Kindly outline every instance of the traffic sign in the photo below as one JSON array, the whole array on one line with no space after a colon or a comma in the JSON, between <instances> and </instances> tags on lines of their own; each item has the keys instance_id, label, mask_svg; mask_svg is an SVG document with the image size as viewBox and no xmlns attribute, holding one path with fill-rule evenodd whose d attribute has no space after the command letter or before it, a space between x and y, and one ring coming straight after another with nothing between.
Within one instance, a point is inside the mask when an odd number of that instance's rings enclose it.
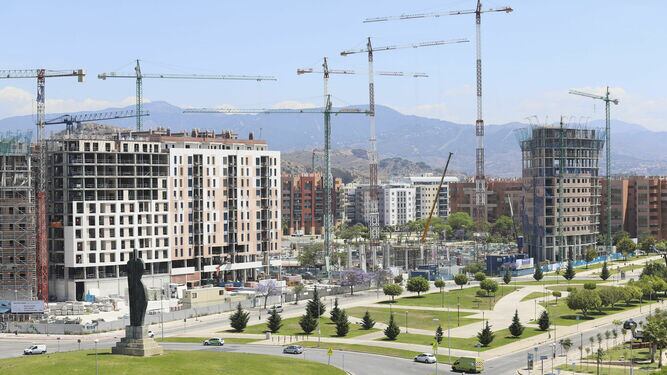
<instances>
[{"instance_id":1,"label":"traffic sign","mask_svg":"<svg viewBox=\"0 0 667 375\"><path fill-rule=\"evenodd\" d=\"M330 358L333 354L333 350L332 347L329 347L327 353L327 354Z\"/></svg>"}]
</instances>

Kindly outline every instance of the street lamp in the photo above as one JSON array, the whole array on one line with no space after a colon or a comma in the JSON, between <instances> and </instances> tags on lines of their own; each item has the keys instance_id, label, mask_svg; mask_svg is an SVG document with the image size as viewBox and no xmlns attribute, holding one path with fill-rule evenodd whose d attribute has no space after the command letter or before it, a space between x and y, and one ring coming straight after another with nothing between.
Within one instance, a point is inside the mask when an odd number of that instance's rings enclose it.
<instances>
[{"instance_id":1,"label":"street lamp","mask_svg":"<svg viewBox=\"0 0 667 375\"><path fill-rule=\"evenodd\" d=\"M475 344L475 346L477 349L478 354L477 356L479 359L480 355L480 349L482 345L482 344L478 342L478 343Z\"/></svg>"},{"instance_id":2,"label":"street lamp","mask_svg":"<svg viewBox=\"0 0 667 375\"><path fill-rule=\"evenodd\" d=\"M62 338L58 337L57 338L57 352L61 351L60 350L60 339Z\"/></svg>"},{"instance_id":3,"label":"street lamp","mask_svg":"<svg viewBox=\"0 0 667 375\"><path fill-rule=\"evenodd\" d=\"M95 348L95 353L96 371L96 375L99 375L99 370L98 357L98 353L97 349L99 340L97 339L94 340Z\"/></svg>"},{"instance_id":4,"label":"street lamp","mask_svg":"<svg viewBox=\"0 0 667 375\"><path fill-rule=\"evenodd\" d=\"M552 343L552 355L551 372L553 373L555 357L556 357L556 344L554 343Z\"/></svg>"},{"instance_id":5,"label":"street lamp","mask_svg":"<svg viewBox=\"0 0 667 375\"><path fill-rule=\"evenodd\" d=\"M406 325L406 335L408 332L408 311L405 311Z\"/></svg>"},{"instance_id":6,"label":"street lamp","mask_svg":"<svg viewBox=\"0 0 667 375\"><path fill-rule=\"evenodd\" d=\"M460 327L460 296L457 295L457 327Z\"/></svg>"}]
</instances>

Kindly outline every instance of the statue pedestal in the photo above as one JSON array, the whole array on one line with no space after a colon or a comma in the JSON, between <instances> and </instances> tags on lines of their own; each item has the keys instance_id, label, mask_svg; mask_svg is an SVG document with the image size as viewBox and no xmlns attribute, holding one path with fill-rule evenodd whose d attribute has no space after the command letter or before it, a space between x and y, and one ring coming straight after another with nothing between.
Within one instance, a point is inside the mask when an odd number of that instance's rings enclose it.
<instances>
[{"instance_id":1,"label":"statue pedestal","mask_svg":"<svg viewBox=\"0 0 667 375\"><path fill-rule=\"evenodd\" d=\"M135 356L151 356L163 354L163 349L154 339L149 337L147 327L143 326L126 326L126 336L112 348L112 353L117 354Z\"/></svg>"}]
</instances>

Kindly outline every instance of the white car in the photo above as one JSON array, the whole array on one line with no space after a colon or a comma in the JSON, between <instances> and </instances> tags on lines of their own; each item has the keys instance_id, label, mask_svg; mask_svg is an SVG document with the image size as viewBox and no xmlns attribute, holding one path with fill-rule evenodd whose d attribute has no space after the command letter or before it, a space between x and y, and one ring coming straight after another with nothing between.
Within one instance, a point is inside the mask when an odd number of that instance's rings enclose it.
<instances>
[{"instance_id":1,"label":"white car","mask_svg":"<svg viewBox=\"0 0 667 375\"><path fill-rule=\"evenodd\" d=\"M289 345L283 349L283 353L286 354L302 354L304 350L304 349L302 346L298 345Z\"/></svg>"},{"instance_id":2,"label":"white car","mask_svg":"<svg viewBox=\"0 0 667 375\"><path fill-rule=\"evenodd\" d=\"M23 354L26 355L44 354L47 353L47 349L46 345L32 345L25 349L24 350Z\"/></svg>"},{"instance_id":3,"label":"white car","mask_svg":"<svg viewBox=\"0 0 667 375\"><path fill-rule=\"evenodd\" d=\"M210 338L204 341L203 344L205 346L224 346L224 339L215 337L217 338Z\"/></svg>"},{"instance_id":4,"label":"white car","mask_svg":"<svg viewBox=\"0 0 667 375\"><path fill-rule=\"evenodd\" d=\"M275 309L277 313L283 313L283 306L281 305L275 305L270 309L268 310L270 311L272 310Z\"/></svg>"},{"instance_id":5,"label":"white car","mask_svg":"<svg viewBox=\"0 0 667 375\"><path fill-rule=\"evenodd\" d=\"M436 358L433 354L429 353L423 353L414 357L414 362L419 362L431 364L436 362Z\"/></svg>"}]
</instances>

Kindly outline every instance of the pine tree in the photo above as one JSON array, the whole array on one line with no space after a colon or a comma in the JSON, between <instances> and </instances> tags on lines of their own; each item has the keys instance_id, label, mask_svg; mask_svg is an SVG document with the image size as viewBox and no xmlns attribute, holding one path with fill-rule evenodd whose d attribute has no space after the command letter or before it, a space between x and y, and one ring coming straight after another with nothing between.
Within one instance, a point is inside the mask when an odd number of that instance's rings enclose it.
<instances>
[{"instance_id":1,"label":"pine tree","mask_svg":"<svg viewBox=\"0 0 667 375\"><path fill-rule=\"evenodd\" d=\"M538 264L535 265L535 270L533 276L533 277L536 281L540 281L544 276L542 271Z\"/></svg>"},{"instance_id":2,"label":"pine tree","mask_svg":"<svg viewBox=\"0 0 667 375\"><path fill-rule=\"evenodd\" d=\"M509 268L507 268L503 277L503 282L507 285L511 282L512 276L511 278L511 273Z\"/></svg>"},{"instance_id":3,"label":"pine tree","mask_svg":"<svg viewBox=\"0 0 667 375\"><path fill-rule=\"evenodd\" d=\"M521 323L518 314L518 310L515 310L515 314L512 320L512 322L509 328L510 333L515 337L520 337L522 334L525 328Z\"/></svg>"},{"instance_id":4,"label":"pine tree","mask_svg":"<svg viewBox=\"0 0 667 375\"><path fill-rule=\"evenodd\" d=\"M310 314L306 313L306 314L301 316L299 320L299 324L301 328L306 335L309 335L317 328L318 324L318 319Z\"/></svg>"},{"instance_id":5,"label":"pine tree","mask_svg":"<svg viewBox=\"0 0 667 375\"><path fill-rule=\"evenodd\" d=\"M338 319L335 323L337 336L342 337L346 336L348 334L349 330L350 323L349 323L347 314L346 314L345 310L341 310L339 314L338 315Z\"/></svg>"},{"instance_id":6,"label":"pine tree","mask_svg":"<svg viewBox=\"0 0 667 375\"><path fill-rule=\"evenodd\" d=\"M547 311L543 311L539 318L538 323L540 330L544 331L548 330L551 324L549 315Z\"/></svg>"},{"instance_id":7,"label":"pine tree","mask_svg":"<svg viewBox=\"0 0 667 375\"><path fill-rule=\"evenodd\" d=\"M271 309L269 317L267 323L267 327L270 331L271 333L275 333L279 331L283 324L282 323L282 318L275 308L274 308L272 309Z\"/></svg>"},{"instance_id":8,"label":"pine tree","mask_svg":"<svg viewBox=\"0 0 667 375\"><path fill-rule=\"evenodd\" d=\"M341 310L338 306L338 298L336 298L334 302L334 306L330 312L330 320L334 323L336 323L339 319L339 315L340 317Z\"/></svg>"},{"instance_id":9,"label":"pine tree","mask_svg":"<svg viewBox=\"0 0 667 375\"><path fill-rule=\"evenodd\" d=\"M606 281L611 275L607 265L607 264L606 260L603 264L602 271L601 269L600 277L601 279Z\"/></svg>"},{"instance_id":10,"label":"pine tree","mask_svg":"<svg viewBox=\"0 0 667 375\"><path fill-rule=\"evenodd\" d=\"M572 260L569 260L567 264L567 267L563 275L563 276L566 280L570 281L574 278L576 273L574 269Z\"/></svg>"},{"instance_id":11,"label":"pine tree","mask_svg":"<svg viewBox=\"0 0 667 375\"><path fill-rule=\"evenodd\" d=\"M477 334L477 338L482 347L487 347L494 340L495 336L495 335L491 330L491 328L487 320L485 327Z\"/></svg>"},{"instance_id":12,"label":"pine tree","mask_svg":"<svg viewBox=\"0 0 667 375\"><path fill-rule=\"evenodd\" d=\"M390 317L389 323L387 327L385 328L384 333L387 338L392 341L396 339L400 333L400 329L396 323L393 314Z\"/></svg>"},{"instance_id":13,"label":"pine tree","mask_svg":"<svg viewBox=\"0 0 667 375\"><path fill-rule=\"evenodd\" d=\"M441 325L439 325L436 330L435 333L435 337L434 337L437 343L440 344L442 341L444 334Z\"/></svg>"},{"instance_id":14,"label":"pine tree","mask_svg":"<svg viewBox=\"0 0 667 375\"><path fill-rule=\"evenodd\" d=\"M230 316L230 320L232 328L237 332L242 332L246 327L249 320L250 316L249 312L244 311L241 306L241 303L238 303L236 311Z\"/></svg>"},{"instance_id":15,"label":"pine tree","mask_svg":"<svg viewBox=\"0 0 667 375\"><path fill-rule=\"evenodd\" d=\"M314 289L312 300L308 301L306 308L307 314L313 317L320 317L325 313L326 309L325 304L321 300L317 288ZM318 308L319 305L319 310Z\"/></svg>"},{"instance_id":16,"label":"pine tree","mask_svg":"<svg viewBox=\"0 0 667 375\"><path fill-rule=\"evenodd\" d=\"M375 322L371 317L368 311L366 311L362 319L362 326L365 330L369 330L374 327L375 323Z\"/></svg>"}]
</instances>

